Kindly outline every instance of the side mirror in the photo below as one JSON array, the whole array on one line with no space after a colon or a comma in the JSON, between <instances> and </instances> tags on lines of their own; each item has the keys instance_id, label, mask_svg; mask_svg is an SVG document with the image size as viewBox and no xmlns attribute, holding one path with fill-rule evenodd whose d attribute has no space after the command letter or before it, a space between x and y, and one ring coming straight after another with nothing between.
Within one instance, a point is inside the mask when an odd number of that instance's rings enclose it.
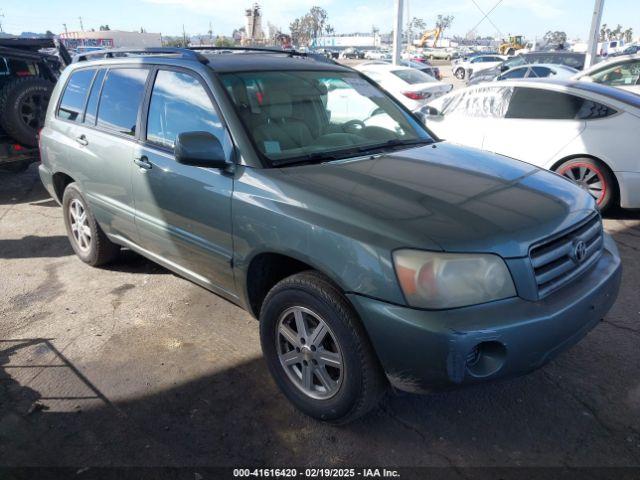
<instances>
[{"instance_id":1,"label":"side mirror","mask_svg":"<svg viewBox=\"0 0 640 480\"><path fill-rule=\"evenodd\" d=\"M510 69L509 68L507 65L502 64L500 67L500 71L503 72L505 72Z\"/></svg>"},{"instance_id":2,"label":"side mirror","mask_svg":"<svg viewBox=\"0 0 640 480\"><path fill-rule=\"evenodd\" d=\"M178 163L186 165L214 168L224 168L231 164L227 159L221 143L215 136L208 132L200 131L179 133L174 146L175 158Z\"/></svg>"},{"instance_id":3,"label":"side mirror","mask_svg":"<svg viewBox=\"0 0 640 480\"><path fill-rule=\"evenodd\" d=\"M415 114L422 123L426 123L429 120L437 120L443 118L443 114L439 110L432 106L426 105L415 112Z\"/></svg>"}]
</instances>

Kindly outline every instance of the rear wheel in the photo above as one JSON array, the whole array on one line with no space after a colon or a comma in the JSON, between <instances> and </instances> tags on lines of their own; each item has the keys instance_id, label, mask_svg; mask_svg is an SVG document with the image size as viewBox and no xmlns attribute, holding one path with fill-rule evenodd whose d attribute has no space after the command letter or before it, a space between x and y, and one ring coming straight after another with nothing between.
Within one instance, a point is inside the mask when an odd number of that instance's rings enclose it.
<instances>
[{"instance_id":1,"label":"rear wheel","mask_svg":"<svg viewBox=\"0 0 640 480\"><path fill-rule=\"evenodd\" d=\"M576 158L564 162L556 168L556 172L568 178L576 183L582 188L593 196L600 210L604 211L612 207L616 200L617 195L615 178L612 173L606 165L598 160L590 158Z\"/></svg>"},{"instance_id":2,"label":"rear wheel","mask_svg":"<svg viewBox=\"0 0 640 480\"><path fill-rule=\"evenodd\" d=\"M62 204L65 224L68 236L73 249L79 258L84 262L92 266L99 266L110 262L118 256L120 247L109 240L96 221L83 195L75 183L70 183L64 191Z\"/></svg>"},{"instance_id":3,"label":"rear wheel","mask_svg":"<svg viewBox=\"0 0 640 480\"><path fill-rule=\"evenodd\" d=\"M457 79L462 80L465 78L465 70L462 68L458 68L455 72L454 74Z\"/></svg>"},{"instance_id":4,"label":"rear wheel","mask_svg":"<svg viewBox=\"0 0 640 480\"><path fill-rule=\"evenodd\" d=\"M260 331L262 348L271 374L286 397L301 411L314 418L333 423L347 423L370 411L378 402L385 390L386 381L365 332L349 302L333 284L318 272L308 271L288 277L277 284L267 295L260 314Z\"/></svg>"}]
</instances>

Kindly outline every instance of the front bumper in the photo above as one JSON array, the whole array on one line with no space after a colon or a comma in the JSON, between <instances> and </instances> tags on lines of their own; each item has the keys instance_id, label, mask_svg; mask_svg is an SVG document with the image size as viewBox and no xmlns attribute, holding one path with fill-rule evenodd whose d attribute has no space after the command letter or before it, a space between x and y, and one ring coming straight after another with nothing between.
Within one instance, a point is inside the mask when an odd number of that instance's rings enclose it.
<instances>
[{"instance_id":1,"label":"front bumper","mask_svg":"<svg viewBox=\"0 0 640 480\"><path fill-rule=\"evenodd\" d=\"M615 172L620 191L620 206L623 208L629 208L633 209L640 208L640 172Z\"/></svg>"},{"instance_id":2,"label":"front bumper","mask_svg":"<svg viewBox=\"0 0 640 480\"><path fill-rule=\"evenodd\" d=\"M579 341L603 318L615 301L620 285L622 268L617 248L609 236L605 234L605 249L599 262L587 273L574 282L542 300L535 302L525 300L518 297L475 306L441 311L425 311L392 304L351 293L349 298L359 313L387 376L394 386L402 390L416 392L522 374L538 368Z\"/></svg>"}]
</instances>

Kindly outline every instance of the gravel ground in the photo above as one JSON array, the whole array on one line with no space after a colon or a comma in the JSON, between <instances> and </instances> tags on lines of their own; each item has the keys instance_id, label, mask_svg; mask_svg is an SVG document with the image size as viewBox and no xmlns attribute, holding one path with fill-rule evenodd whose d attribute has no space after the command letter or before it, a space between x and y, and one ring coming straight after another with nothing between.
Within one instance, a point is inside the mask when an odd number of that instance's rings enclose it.
<instances>
[{"instance_id":1,"label":"gravel ground","mask_svg":"<svg viewBox=\"0 0 640 480\"><path fill-rule=\"evenodd\" d=\"M616 237L624 260L624 277L621 295L608 317L579 344L544 368L522 378L425 396L389 395L378 410L358 422L339 428L317 423L296 412L274 386L260 355L257 322L236 306L128 251L119 262L101 270L88 267L74 256L65 235L60 208L46 195L33 164L27 173L0 175L0 465L116 466L129 465L203 466L298 465L493 466L611 466L640 465L640 298L640 214L615 212L606 221L606 229Z\"/></svg>"}]
</instances>

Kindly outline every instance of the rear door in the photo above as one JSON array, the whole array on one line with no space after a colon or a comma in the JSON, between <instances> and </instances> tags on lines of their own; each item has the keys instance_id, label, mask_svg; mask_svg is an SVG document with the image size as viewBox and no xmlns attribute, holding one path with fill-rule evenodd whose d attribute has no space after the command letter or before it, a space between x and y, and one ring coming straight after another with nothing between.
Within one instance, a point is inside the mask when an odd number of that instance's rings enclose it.
<instances>
[{"instance_id":1,"label":"rear door","mask_svg":"<svg viewBox=\"0 0 640 480\"><path fill-rule=\"evenodd\" d=\"M580 112L589 107L582 98L562 92L530 87L515 87L509 102L504 118L494 119L490 128L486 131L483 148L487 150L528 162L543 167L564 147L581 134L585 127L584 117Z\"/></svg>"},{"instance_id":2,"label":"rear door","mask_svg":"<svg viewBox=\"0 0 640 480\"><path fill-rule=\"evenodd\" d=\"M136 243L138 239L135 223L135 209L131 183L134 166L132 162L141 106L150 69L141 67L121 66L101 71L88 100L83 127L74 138L84 152L86 167L88 171L85 187L89 202L98 221L106 232L132 242Z\"/></svg>"},{"instance_id":3,"label":"rear door","mask_svg":"<svg viewBox=\"0 0 640 480\"><path fill-rule=\"evenodd\" d=\"M231 263L233 247L231 225L231 199L233 184L232 174L217 169L189 166L176 163L174 155L174 144L179 133L194 131L208 131L218 138L230 159L234 155L231 139L222 121L205 81L196 73L185 69L161 67L154 72L153 85L148 94L145 121L140 132L141 142L136 148L135 157L136 166L133 178L136 209L136 221L142 247L164 262L201 284L231 294L234 290Z\"/></svg>"}]
</instances>

